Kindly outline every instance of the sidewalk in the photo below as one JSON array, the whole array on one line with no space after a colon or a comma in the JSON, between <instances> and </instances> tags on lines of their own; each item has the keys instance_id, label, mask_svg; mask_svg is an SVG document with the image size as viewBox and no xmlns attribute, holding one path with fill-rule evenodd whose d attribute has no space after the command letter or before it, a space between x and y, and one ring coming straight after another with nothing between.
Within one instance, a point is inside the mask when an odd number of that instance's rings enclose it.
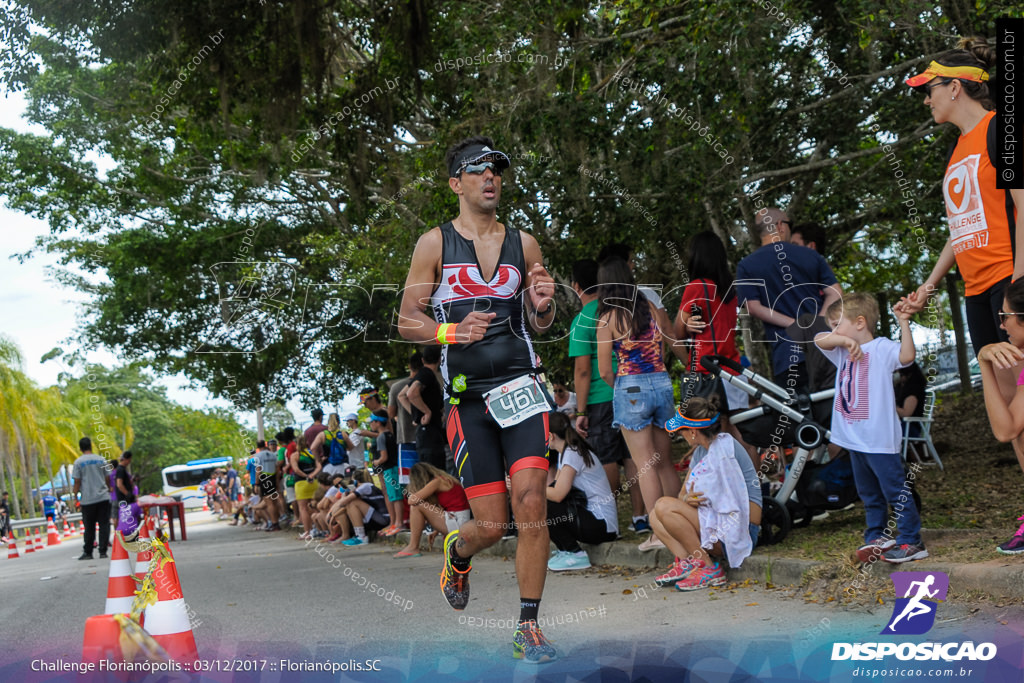
<instances>
[{"instance_id":1,"label":"sidewalk","mask_svg":"<svg viewBox=\"0 0 1024 683\"><path fill-rule=\"evenodd\" d=\"M894 571L942 571L950 576L950 585L961 591L974 591L996 598L1024 599L1024 563L1010 555L972 563L950 563L929 559L901 564L875 563L867 569L872 577L886 577ZM727 574L729 581L741 581L755 579L763 583L768 581L777 586L800 586L805 584L805 573L825 563L781 556L769 547L760 547L743 562L741 568L728 570ZM645 552L639 551L637 543L622 540L595 546L584 546L593 565L614 565L659 573L669 567L674 558L666 548ZM514 558L516 548L516 538L502 539L479 555ZM926 545L937 539L961 531L953 529L923 529L922 535ZM392 539L400 547L409 541L409 532L402 532ZM438 537L434 544L434 552L439 553L444 538ZM425 539L421 546L421 552L427 553Z\"/></svg>"}]
</instances>

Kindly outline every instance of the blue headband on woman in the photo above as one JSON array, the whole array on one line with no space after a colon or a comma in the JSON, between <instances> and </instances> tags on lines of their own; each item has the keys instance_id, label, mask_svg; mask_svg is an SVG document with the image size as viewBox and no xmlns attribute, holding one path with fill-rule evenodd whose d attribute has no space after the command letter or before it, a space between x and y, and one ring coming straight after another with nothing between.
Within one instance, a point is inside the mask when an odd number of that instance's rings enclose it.
<instances>
[{"instance_id":1,"label":"blue headband on woman","mask_svg":"<svg viewBox=\"0 0 1024 683\"><path fill-rule=\"evenodd\" d=\"M696 419L688 418L678 413L665 423L666 431L673 433L683 428L700 429L708 428L716 423L721 413L715 413L712 417L703 419Z\"/></svg>"}]
</instances>

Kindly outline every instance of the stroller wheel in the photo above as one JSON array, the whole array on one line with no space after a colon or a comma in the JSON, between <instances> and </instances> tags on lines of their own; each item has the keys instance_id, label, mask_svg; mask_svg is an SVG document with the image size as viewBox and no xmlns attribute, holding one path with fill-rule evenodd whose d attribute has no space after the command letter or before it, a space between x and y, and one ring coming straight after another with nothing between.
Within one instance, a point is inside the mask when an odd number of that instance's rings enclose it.
<instances>
[{"instance_id":1,"label":"stroller wheel","mask_svg":"<svg viewBox=\"0 0 1024 683\"><path fill-rule=\"evenodd\" d=\"M786 506L781 504L774 497L765 497L763 501L761 530L759 536L758 545L771 545L781 542L791 529L791 519Z\"/></svg>"}]
</instances>

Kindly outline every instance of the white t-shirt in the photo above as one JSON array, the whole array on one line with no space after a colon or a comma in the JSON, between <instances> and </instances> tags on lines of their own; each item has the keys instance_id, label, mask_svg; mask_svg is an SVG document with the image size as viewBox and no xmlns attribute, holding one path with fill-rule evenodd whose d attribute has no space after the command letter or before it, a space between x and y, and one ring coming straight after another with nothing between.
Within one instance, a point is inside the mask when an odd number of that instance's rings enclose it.
<instances>
[{"instance_id":1,"label":"white t-shirt","mask_svg":"<svg viewBox=\"0 0 1024 683\"><path fill-rule=\"evenodd\" d=\"M587 468L582 457L575 449L567 446L559 459L559 469L567 466L572 468L576 473L573 484L587 495L587 508L596 518L604 521L607 529L610 533L618 533L617 511L612 493L604 469L593 455L595 465Z\"/></svg>"},{"instance_id":2,"label":"white t-shirt","mask_svg":"<svg viewBox=\"0 0 1024 683\"><path fill-rule=\"evenodd\" d=\"M363 437L354 430L348 433L348 438L349 444L347 450L349 463L356 464L362 463L364 459Z\"/></svg>"},{"instance_id":3,"label":"white t-shirt","mask_svg":"<svg viewBox=\"0 0 1024 683\"><path fill-rule=\"evenodd\" d=\"M576 394L573 392L569 392L568 398L564 406L555 405L556 410L565 414L571 418L576 411L577 413L577 405Z\"/></svg>"},{"instance_id":4,"label":"white t-shirt","mask_svg":"<svg viewBox=\"0 0 1024 683\"><path fill-rule=\"evenodd\" d=\"M856 362L850 362L849 352L843 347L827 350L822 349L823 354L840 369L836 376L832 423L831 428L832 442L847 449L864 453L899 453L902 437L899 418L896 409L892 373L903 366L899 361L900 343L886 338L876 338L860 347L864 356Z\"/></svg>"}]
</instances>

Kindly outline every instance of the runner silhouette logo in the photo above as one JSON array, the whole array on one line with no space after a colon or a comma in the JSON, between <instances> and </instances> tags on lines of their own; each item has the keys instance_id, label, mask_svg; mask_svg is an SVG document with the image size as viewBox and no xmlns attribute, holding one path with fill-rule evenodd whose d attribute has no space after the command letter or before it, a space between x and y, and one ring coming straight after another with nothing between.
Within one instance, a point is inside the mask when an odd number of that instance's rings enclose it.
<instances>
[{"instance_id":1,"label":"runner silhouette logo","mask_svg":"<svg viewBox=\"0 0 1024 683\"><path fill-rule=\"evenodd\" d=\"M918 635L923 634L930 630L934 624L937 604L946 600L949 582L948 575L942 572L896 572L891 575L897 597L891 619L880 634Z\"/></svg>"}]
</instances>

